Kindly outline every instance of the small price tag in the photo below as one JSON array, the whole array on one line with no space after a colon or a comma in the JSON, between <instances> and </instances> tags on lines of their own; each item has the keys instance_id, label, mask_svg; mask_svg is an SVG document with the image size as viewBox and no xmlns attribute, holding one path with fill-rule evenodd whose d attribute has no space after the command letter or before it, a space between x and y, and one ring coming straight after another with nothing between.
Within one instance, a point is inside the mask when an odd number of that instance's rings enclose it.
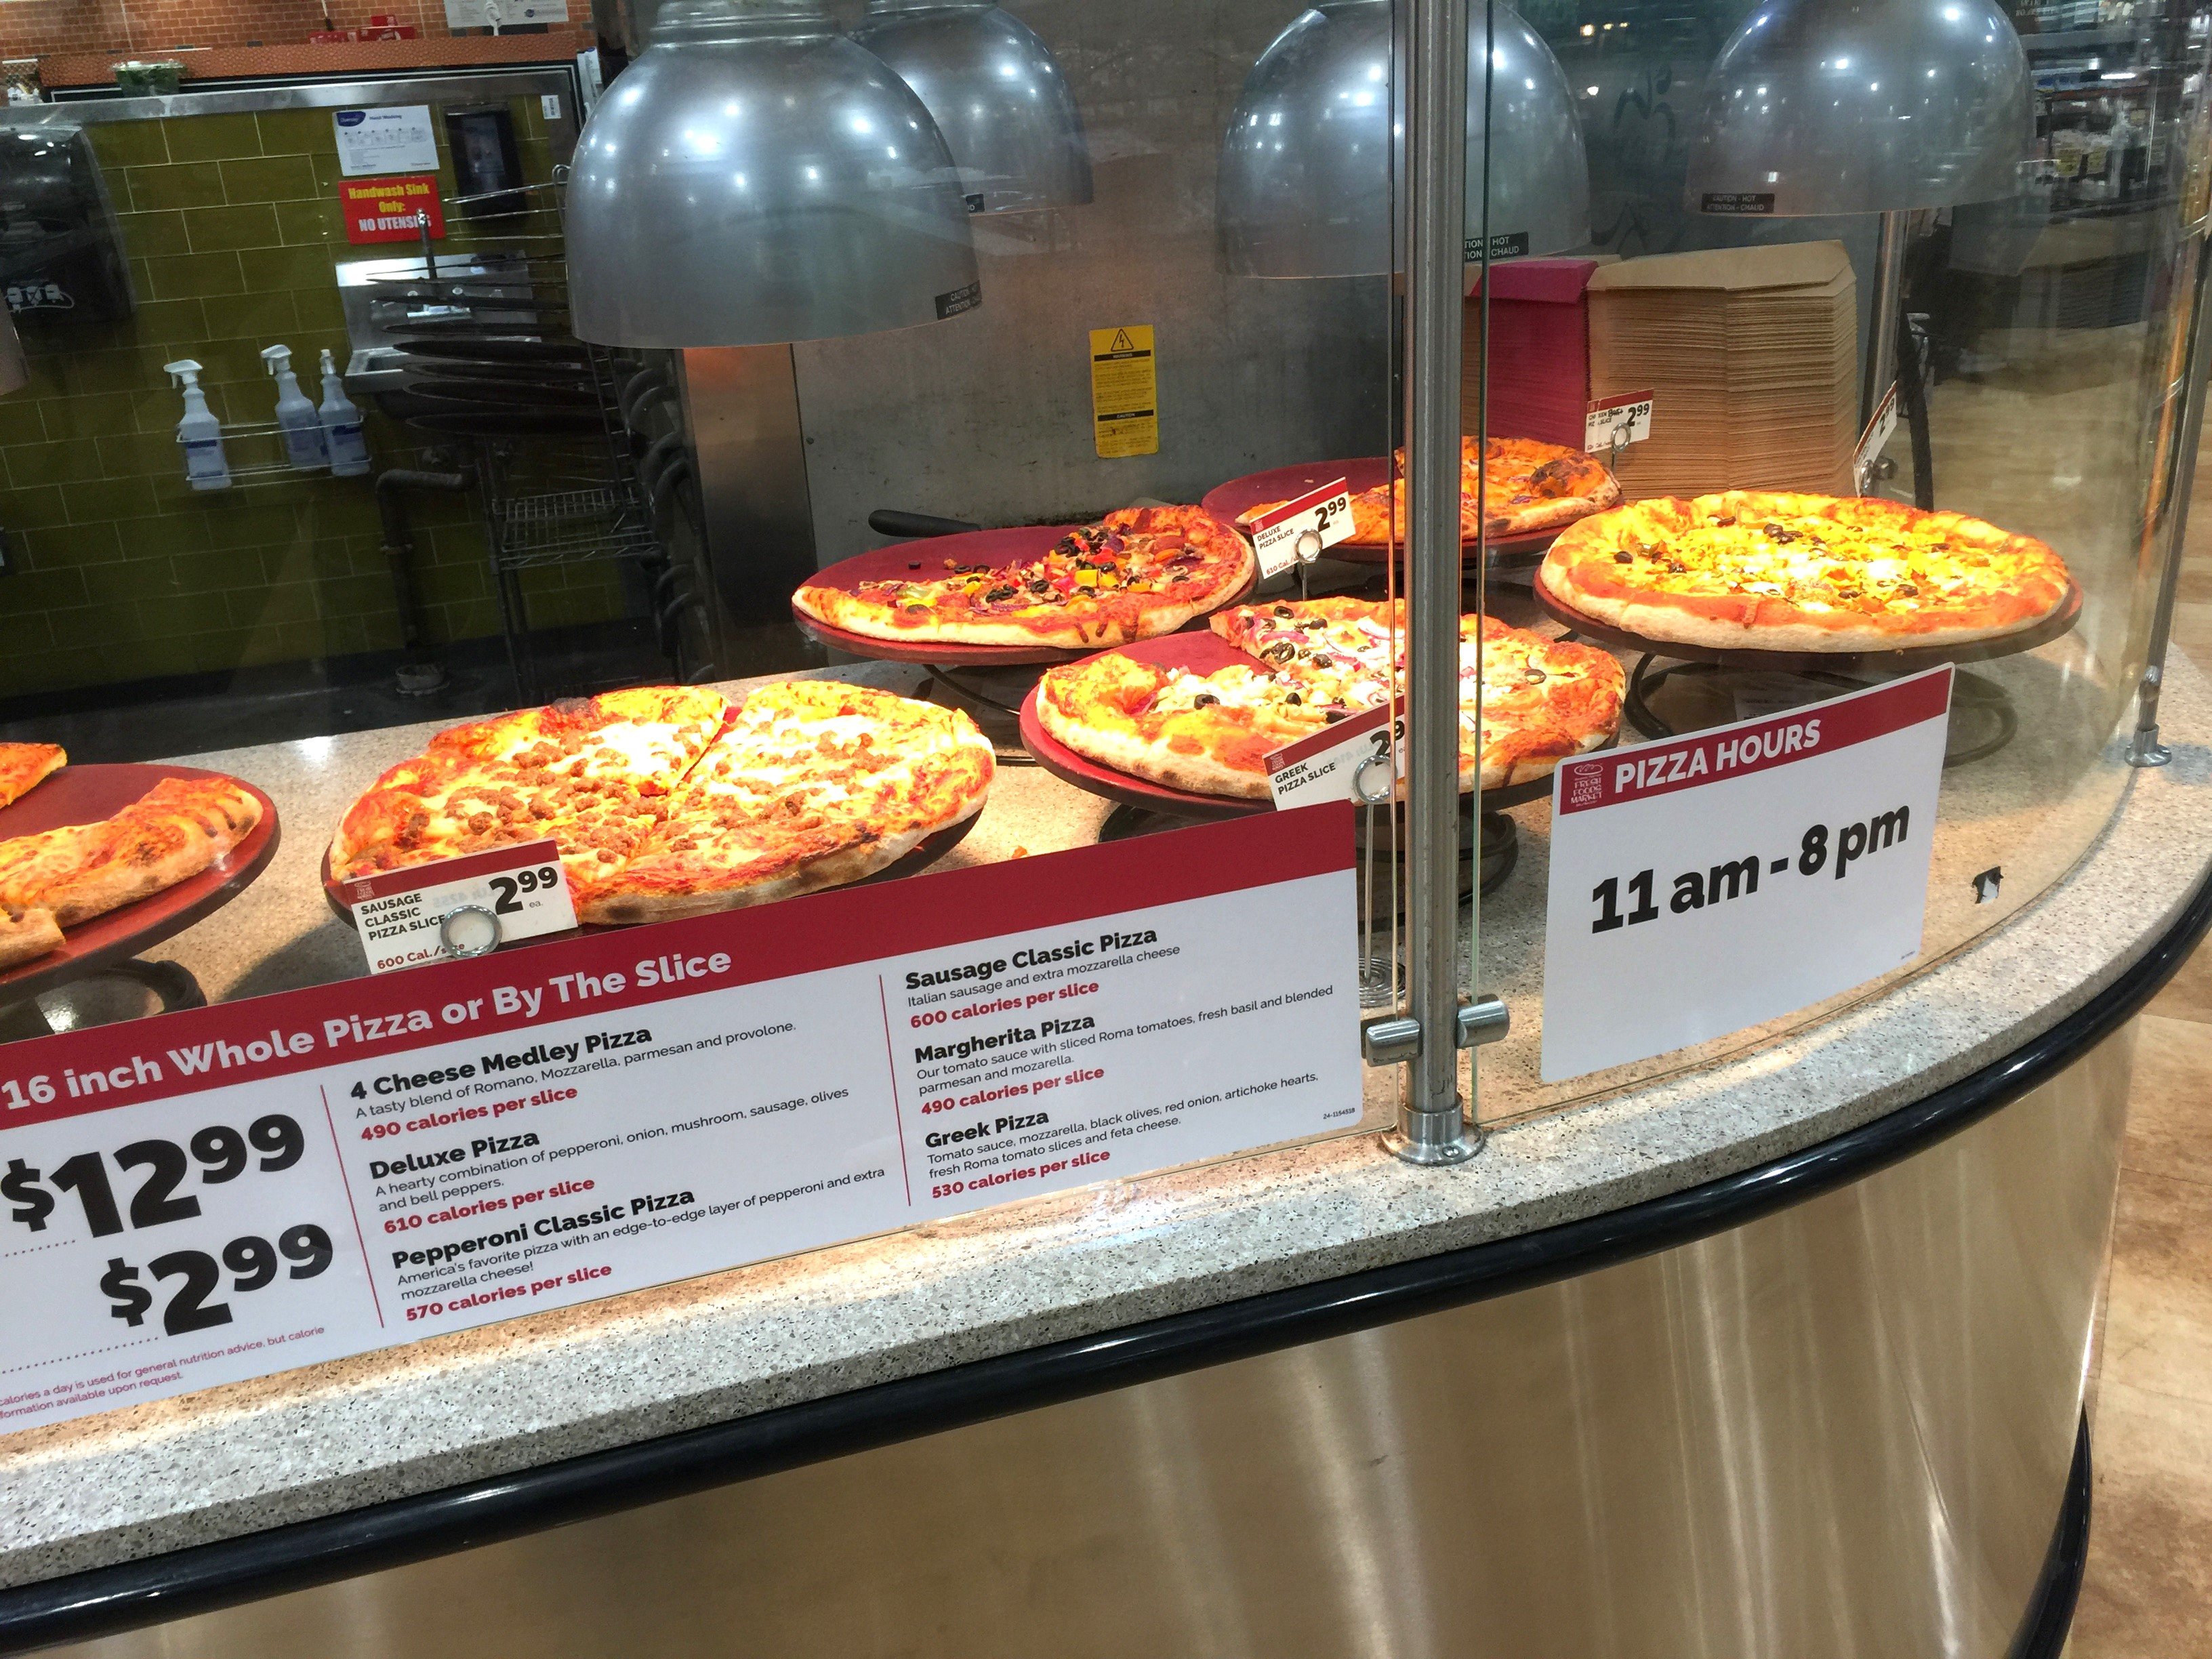
<instances>
[{"instance_id":1,"label":"small price tag","mask_svg":"<svg viewBox=\"0 0 2212 1659\"><path fill-rule=\"evenodd\" d=\"M1897 387L1893 382L1884 394L1855 450L1853 475L1856 489L1863 495L1869 493L1874 482L1873 469L1882 454L1898 423Z\"/></svg>"},{"instance_id":2,"label":"small price tag","mask_svg":"<svg viewBox=\"0 0 2212 1659\"><path fill-rule=\"evenodd\" d=\"M1583 450L1595 455L1650 438L1655 392L1650 390L1618 395L1587 405Z\"/></svg>"},{"instance_id":3,"label":"small price tag","mask_svg":"<svg viewBox=\"0 0 2212 1659\"><path fill-rule=\"evenodd\" d=\"M435 862L347 882L343 890L356 919L372 975L429 962L483 954L501 944L572 930L578 925L556 843L548 839Z\"/></svg>"},{"instance_id":4,"label":"small price tag","mask_svg":"<svg viewBox=\"0 0 2212 1659\"><path fill-rule=\"evenodd\" d=\"M1388 799L1395 781L1388 763L1391 744L1389 708L1381 706L1353 714L1308 737L1269 753L1266 757L1270 793L1279 810L1346 799ZM1361 794L1363 770L1365 795Z\"/></svg>"},{"instance_id":5,"label":"small price tag","mask_svg":"<svg viewBox=\"0 0 2212 1659\"><path fill-rule=\"evenodd\" d=\"M1252 539L1262 577L1272 577L1302 563L1310 563L1326 549L1351 537L1352 527L1346 479L1339 478L1270 510L1252 520Z\"/></svg>"}]
</instances>

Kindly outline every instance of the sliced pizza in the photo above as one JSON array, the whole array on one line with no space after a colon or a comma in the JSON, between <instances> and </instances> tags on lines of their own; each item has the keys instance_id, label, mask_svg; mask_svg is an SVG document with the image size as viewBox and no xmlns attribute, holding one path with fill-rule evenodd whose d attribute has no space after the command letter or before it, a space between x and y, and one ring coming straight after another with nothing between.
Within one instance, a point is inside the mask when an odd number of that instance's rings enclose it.
<instances>
[{"instance_id":1,"label":"sliced pizza","mask_svg":"<svg viewBox=\"0 0 2212 1659\"><path fill-rule=\"evenodd\" d=\"M0 808L12 804L68 763L64 747L53 744L0 743Z\"/></svg>"}]
</instances>

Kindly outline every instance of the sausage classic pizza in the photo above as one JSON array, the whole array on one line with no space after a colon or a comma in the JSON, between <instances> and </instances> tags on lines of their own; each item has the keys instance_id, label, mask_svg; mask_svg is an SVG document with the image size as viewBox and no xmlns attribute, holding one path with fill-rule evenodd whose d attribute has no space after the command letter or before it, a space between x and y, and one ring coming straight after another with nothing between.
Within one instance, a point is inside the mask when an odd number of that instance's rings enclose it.
<instances>
[{"instance_id":1,"label":"sausage classic pizza","mask_svg":"<svg viewBox=\"0 0 2212 1659\"><path fill-rule=\"evenodd\" d=\"M1257 573L1251 547L1230 526L1196 506L1127 508L1071 531L1041 555L1007 564L984 565L941 559L932 568L923 543L915 547L917 570L911 578L862 582L852 589L810 583L796 590L791 603L802 616L850 634L902 642L1078 648L1131 642L1171 632L1244 591Z\"/></svg>"},{"instance_id":2,"label":"sausage classic pizza","mask_svg":"<svg viewBox=\"0 0 2212 1659\"><path fill-rule=\"evenodd\" d=\"M393 766L345 814L330 849L330 872L339 880L549 836L557 843L581 922L642 923L756 903L861 879L894 863L933 833L964 821L981 808L994 773L992 749L966 714L833 680L799 680L760 687L735 705L711 688L642 687L495 717L439 733L422 754Z\"/></svg>"},{"instance_id":3,"label":"sausage classic pizza","mask_svg":"<svg viewBox=\"0 0 2212 1659\"><path fill-rule=\"evenodd\" d=\"M1048 670L1040 682L1036 708L1043 728L1071 750L1111 768L1176 788L1231 797L1267 798L1266 755L1350 714L1387 701L1404 627L1401 604L1336 597L1235 607L1212 618L1213 631L1254 659L1206 673L1146 664L1115 651ZM1461 617L1461 789L1493 789L1544 777L1562 760L1603 745L1618 728L1625 675L1612 655L1471 615ZM1478 732L1475 698L1479 683L1482 701Z\"/></svg>"},{"instance_id":4,"label":"sausage classic pizza","mask_svg":"<svg viewBox=\"0 0 2212 1659\"><path fill-rule=\"evenodd\" d=\"M1753 649L1853 653L1969 643L2034 627L2067 603L2072 580L2060 556L2042 542L1956 513L1923 511L1886 500L1738 490L1692 499L1656 498L1626 506L1571 526L1549 550L1538 575L1547 592L1577 611L1656 642Z\"/></svg>"},{"instance_id":5,"label":"sausage classic pizza","mask_svg":"<svg viewBox=\"0 0 2212 1659\"><path fill-rule=\"evenodd\" d=\"M0 968L11 967L60 946L63 930L169 888L201 873L234 849L260 822L259 800L240 783L221 776L166 777L146 794L102 821L58 828L0 842Z\"/></svg>"},{"instance_id":6,"label":"sausage classic pizza","mask_svg":"<svg viewBox=\"0 0 2212 1659\"><path fill-rule=\"evenodd\" d=\"M1489 535L1494 539L1528 535L1566 526L1613 505L1620 500L1619 484L1601 463L1583 452L1528 439L1493 438L1484 443L1465 436L1462 447L1461 532L1462 542L1475 542L1486 519ZM1342 544L1372 549L1385 548L1403 537L1405 453L1401 448L1393 459L1393 483L1352 494L1350 498L1352 532ZM1242 526L1283 503L1272 501L1250 508L1238 519ZM1479 471L1486 458L1487 480Z\"/></svg>"}]
</instances>

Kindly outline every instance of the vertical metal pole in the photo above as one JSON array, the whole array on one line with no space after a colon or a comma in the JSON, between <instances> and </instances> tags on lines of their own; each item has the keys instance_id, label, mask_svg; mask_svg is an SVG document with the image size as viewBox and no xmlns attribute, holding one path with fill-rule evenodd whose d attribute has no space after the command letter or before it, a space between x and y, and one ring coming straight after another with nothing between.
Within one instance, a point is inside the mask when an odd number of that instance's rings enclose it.
<instances>
[{"instance_id":1,"label":"vertical metal pole","mask_svg":"<svg viewBox=\"0 0 2212 1659\"><path fill-rule=\"evenodd\" d=\"M1896 340L1901 308L1905 254L1906 251L1908 214L1895 210L1881 213L1869 315L1869 337L1864 358L1860 426L1863 431L1896 377Z\"/></svg>"},{"instance_id":2,"label":"vertical metal pole","mask_svg":"<svg viewBox=\"0 0 2212 1659\"><path fill-rule=\"evenodd\" d=\"M2137 725L2125 755L2130 764L2141 768L2162 766L2171 762L2171 750L2159 740L2159 707L2197 457L2204 421L2208 374L2212 375L2212 330L2206 314L2207 291L2212 289L2212 242L2200 235L2191 314L2191 341L2183 391L2184 408L2178 447L2171 469L2171 507L2164 556L2147 652L2147 665L2139 686Z\"/></svg>"},{"instance_id":3,"label":"vertical metal pole","mask_svg":"<svg viewBox=\"0 0 2212 1659\"><path fill-rule=\"evenodd\" d=\"M1407 403L1408 599L1407 702L1408 736L1408 1014L1419 1029L1391 1149L1418 1164L1452 1163L1473 1155L1458 1085L1456 922L1458 911L1460 461L1468 0L1411 0L1407 194L1409 213L1405 381Z\"/></svg>"}]
</instances>

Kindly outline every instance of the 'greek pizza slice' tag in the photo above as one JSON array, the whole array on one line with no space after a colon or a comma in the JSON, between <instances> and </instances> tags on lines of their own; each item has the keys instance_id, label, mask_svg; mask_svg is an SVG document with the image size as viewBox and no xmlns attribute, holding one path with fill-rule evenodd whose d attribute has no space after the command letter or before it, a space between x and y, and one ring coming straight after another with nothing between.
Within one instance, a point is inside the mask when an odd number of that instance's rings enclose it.
<instances>
[{"instance_id":1,"label":"'greek pizza slice' tag","mask_svg":"<svg viewBox=\"0 0 2212 1659\"><path fill-rule=\"evenodd\" d=\"M1278 809L1351 799L1372 803L1389 799L1394 786L1389 713L1387 704L1362 711L1266 755L1270 793Z\"/></svg>"},{"instance_id":2,"label":"'greek pizza slice' tag","mask_svg":"<svg viewBox=\"0 0 2212 1659\"><path fill-rule=\"evenodd\" d=\"M1274 576L1300 563L1310 563L1322 550L1351 537L1352 526L1346 480L1340 478L1273 508L1250 521L1252 539L1262 578Z\"/></svg>"},{"instance_id":3,"label":"'greek pizza slice' tag","mask_svg":"<svg viewBox=\"0 0 2212 1659\"><path fill-rule=\"evenodd\" d=\"M556 842L547 839L437 861L344 882L341 890L353 913L373 975L428 962L480 955L505 943L573 930L579 924Z\"/></svg>"}]
</instances>

